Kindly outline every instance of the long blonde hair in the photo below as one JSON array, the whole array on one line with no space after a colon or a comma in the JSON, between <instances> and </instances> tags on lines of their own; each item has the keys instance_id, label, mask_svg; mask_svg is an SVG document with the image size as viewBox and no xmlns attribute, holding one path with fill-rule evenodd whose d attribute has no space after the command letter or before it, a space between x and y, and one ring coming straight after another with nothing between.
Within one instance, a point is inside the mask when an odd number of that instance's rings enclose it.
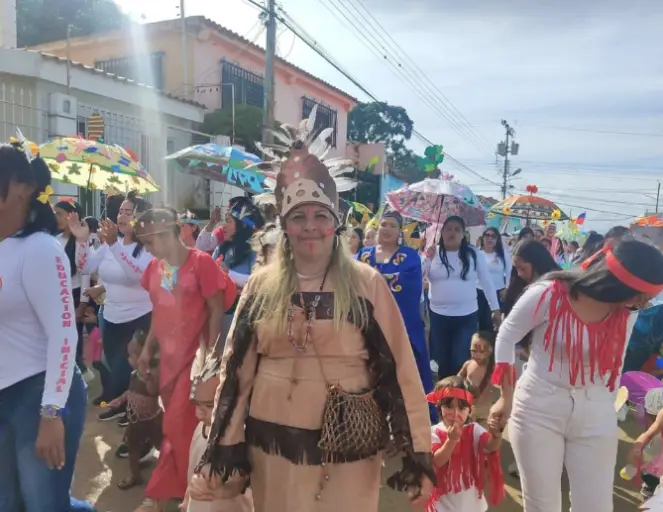
<instances>
[{"instance_id":1,"label":"long blonde hair","mask_svg":"<svg viewBox=\"0 0 663 512\"><path fill-rule=\"evenodd\" d=\"M270 330L280 333L285 332L289 308L292 302L292 297L298 290L298 279L293 257L288 247L285 236L281 236L277 245L274 261L259 270L256 276L258 287L256 291L256 300L252 303L250 314L256 323L270 324ZM334 295L333 323L336 330L340 330L341 326L351 318L358 327L363 329L367 324L368 315L365 302L361 299L359 288L361 281L358 268L359 263L351 258L345 237L337 236L337 248L332 252L328 276L328 281L331 285Z\"/></svg>"}]
</instances>

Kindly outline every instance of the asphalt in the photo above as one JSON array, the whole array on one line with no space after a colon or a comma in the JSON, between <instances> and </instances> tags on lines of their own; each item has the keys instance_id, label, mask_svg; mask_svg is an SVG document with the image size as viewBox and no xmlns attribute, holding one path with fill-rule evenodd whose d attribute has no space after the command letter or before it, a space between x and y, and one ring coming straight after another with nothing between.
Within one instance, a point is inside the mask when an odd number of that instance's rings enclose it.
<instances>
[{"instance_id":1,"label":"asphalt","mask_svg":"<svg viewBox=\"0 0 663 512\"><path fill-rule=\"evenodd\" d=\"M100 422L95 418L100 410L90 405L88 412L88 420L77 462L77 467L73 490L74 496L80 499L85 499L95 504L99 512L132 512L139 506L142 499L142 488L138 487L127 491L118 490L117 484L128 474L128 464L126 460L117 459L114 453L116 446L121 442L123 431L115 422ZM631 512L636 510L642 501L633 483L625 482L616 475L614 493L615 512ZM506 475L506 479L508 496L499 507L490 508L491 512L513 512L523 510L518 481ZM398 512L412 510L402 495L383 486L380 499L380 512ZM618 470L624 463L629 446L633 441L633 436L638 436L639 426L633 422L627 422L620 433ZM507 440L504 444L502 452L503 467L507 468L513 459L508 441L508 431ZM385 475L392 474L398 462L390 462L385 469ZM97 386L93 380L90 390L90 396L96 396ZM568 492L565 492L565 501L564 510L568 510ZM145 470L145 480L149 475L149 463ZM168 507L174 512L178 510L176 506ZM564 490L569 488L563 478Z\"/></svg>"}]
</instances>

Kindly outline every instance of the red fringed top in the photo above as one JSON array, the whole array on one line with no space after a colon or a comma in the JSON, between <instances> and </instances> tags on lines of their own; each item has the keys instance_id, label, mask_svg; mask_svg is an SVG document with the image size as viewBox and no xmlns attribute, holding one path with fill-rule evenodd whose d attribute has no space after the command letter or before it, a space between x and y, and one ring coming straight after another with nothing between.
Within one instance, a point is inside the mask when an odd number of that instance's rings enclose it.
<instances>
[{"instance_id":1,"label":"red fringed top","mask_svg":"<svg viewBox=\"0 0 663 512\"><path fill-rule=\"evenodd\" d=\"M427 512L435 512L435 504L441 497L451 493L457 493L474 488L477 492L479 500L483 497L485 492L488 503L497 505L505 495L504 482L500 460L499 450L489 454L485 454L485 447L491 439L491 434L485 431L480 434L478 445L475 452L475 428L480 428L474 423L470 423L464 426L460 440L455 447L450 459L443 467L435 467L437 479L435 487L427 506ZM447 431L437 426L435 433L439 439L439 443L433 442L432 447L433 454L443 446L447 439Z\"/></svg>"},{"instance_id":2,"label":"red fringed top","mask_svg":"<svg viewBox=\"0 0 663 512\"><path fill-rule=\"evenodd\" d=\"M578 383L584 387L587 383L587 376L593 384L598 373L599 379L608 376L607 387L613 392L622 367L623 357L627 341L626 332L629 313L623 308L612 312L604 321L592 323L583 323L573 310L570 304L567 287L563 282L555 281L544 292L535 311L535 315L548 296L549 298L549 318L544 337L544 349L550 353L549 372L553 369L557 350L563 350L562 357L569 362L569 382L573 387ZM584 353L587 349L589 361L589 375L585 374ZM559 340L563 340L563 347L558 347Z\"/></svg>"}]
</instances>

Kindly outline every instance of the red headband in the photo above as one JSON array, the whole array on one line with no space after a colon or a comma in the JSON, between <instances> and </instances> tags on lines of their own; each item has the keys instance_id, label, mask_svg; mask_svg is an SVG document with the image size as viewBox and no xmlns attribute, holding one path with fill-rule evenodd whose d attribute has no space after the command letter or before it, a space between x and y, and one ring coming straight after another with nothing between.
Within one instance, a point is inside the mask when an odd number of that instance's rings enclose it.
<instances>
[{"instance_id":1,"label":"red headband","mask_svg":"<svg viewBox=\"0 0 663 512\"><path fill-rule=\"evenodd\" d=\"M447 398L453 398L465 401L469 403L469 405L473 405L473 395L468 391L462 389L445 387L436 390L430 393L426 396L428 402L437 406L441 400Z\"/></svg>"},{"instance_id":2,"label":"red headband","mask_svg":"<svg viewBox=\"0 0 663 512\"><path fill-rule=\"evenodd\" d=\"M622 264L615 256L610 248L604 247L604 248L583 262L581 266L584 271L603 253L605 256L606 268L621 282L627 286L639 292L651 295L658 295L663 289L663 284L658 285L650 283L634 275L622 265Z\"/></svg>"}]
</instances>

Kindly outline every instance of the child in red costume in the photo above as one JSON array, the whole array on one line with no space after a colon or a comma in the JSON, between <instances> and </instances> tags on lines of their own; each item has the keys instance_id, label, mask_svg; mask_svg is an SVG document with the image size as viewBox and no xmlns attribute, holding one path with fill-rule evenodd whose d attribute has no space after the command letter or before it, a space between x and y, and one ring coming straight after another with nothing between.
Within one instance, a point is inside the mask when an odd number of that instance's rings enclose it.
<instances>
[{"instance_id":1,"label":"child in red costume","mask_svg":"<svg viewBox=\"0 0 663 512\"><path fill-rule=\"evenodd\" d=\"M504 495L504 483L500 464L499 451L501 443L501 434L498 423L492 420L488 424L488 431L470 419L474 402L476 398L471 384L459 376L453 376L444 379L437 384L435 390L427 395L428 402L438 406L441 422L432 427L432 453L437 482L427 507L427 512L486 512L489 503L497 504Z\"/></svg>"}]
</instances>

